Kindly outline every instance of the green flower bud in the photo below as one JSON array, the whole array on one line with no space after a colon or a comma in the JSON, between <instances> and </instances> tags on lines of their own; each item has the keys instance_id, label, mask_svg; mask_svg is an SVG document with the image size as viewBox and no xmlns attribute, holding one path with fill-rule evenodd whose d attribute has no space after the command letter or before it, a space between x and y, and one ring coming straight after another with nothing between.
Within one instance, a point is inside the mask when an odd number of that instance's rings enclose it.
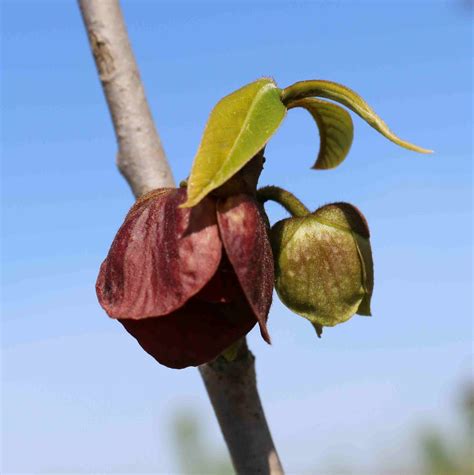
<instances>
[{"instance_id":1,"label":"green flower bud","mask_svg":"<svg viewBox=\"0 0 474 475\"><path fill-rule=\"evenodd\" d=\"M332 326L347 321L356 313L363 315L370 315L370 303L373 287L373 266L368 227L365 219L358 209L348 203L335 203L321 207L315 212L302 217L293 217L277 222L270 231L275 262L275 287L282 302L293 311L311 321L319 335L323 326Z\"/></svg>"}]
</instances>

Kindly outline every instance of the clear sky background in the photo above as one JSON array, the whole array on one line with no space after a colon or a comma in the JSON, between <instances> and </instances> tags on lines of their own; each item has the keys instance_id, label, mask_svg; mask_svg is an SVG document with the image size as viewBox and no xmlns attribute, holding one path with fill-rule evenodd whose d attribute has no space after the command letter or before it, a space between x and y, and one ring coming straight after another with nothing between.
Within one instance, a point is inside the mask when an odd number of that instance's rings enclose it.
<instances>
[{"instance_id":1,"label":"clear sky background","mask_svg":"<svg viewBox=\"0 0 474 475\"><path fill-rule=\"evenodd\" d=\"M152 110L176 179L187 177L209 111L222 96L261 76L273 76L282 88L301 79L321 78L340 82L359 92L401 137L437 151L433 156L419 155L393 145L356 117L354 147L345 162L334 171L310 171L318 149L317 131L306 111L292 111L267 148L267 163L260 183L281 185L294 192L311 208L336 200L346 200L361 208L370 223L376 275L372 318L357 317L317 338L308 322L285 309L275 298L268 322L274 345L265 345L254 329L248 340L256 356L260 391L277 446L288 473L325 473L328 468L349 465L366 474L416 463L417 435L426 424L436 424L448 431L455 431L457 392L472 375L472 306L472 12L464 1L399 2L199 2L125 1L122 5ZM76 3L72 1L2 1L1 5L2 67L2 403L3 473L36 473L177 472L168 429L174 414L184 407L197 410L214 446L224 446L196 369L177 371L157 365L115 321L109 320L96 301L94 286L99 265L134 198L115 167L116 141ZM272 222L285 214L271 204L268 208Z\"/></svg>"}]
</instances>

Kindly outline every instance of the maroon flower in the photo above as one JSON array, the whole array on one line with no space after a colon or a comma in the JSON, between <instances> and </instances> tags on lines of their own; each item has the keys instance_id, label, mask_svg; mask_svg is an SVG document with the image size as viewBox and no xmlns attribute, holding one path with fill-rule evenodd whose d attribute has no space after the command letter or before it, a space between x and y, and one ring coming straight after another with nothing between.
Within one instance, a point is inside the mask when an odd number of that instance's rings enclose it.
<instances>
[{"instance_id":1,"label":"maroon flower","mask_svg":"<svg viewBox=\"0 0 474 475\"><path fill-rule=\"evenodd\" d=\"M107 257L101 267L96 286L99 302L110 317L118 319L146 351L162 364L174 368L199 365L213 359L238 339L246 334L258 321L263 339L270 343L266 322L271 301L274 277L273 258L264 220L257 203L250 195L240 194L224 198L207 197L194 208L179 208L186 199L186 189L158 189L139 199L128 213L112 244Z\"/></svg>"}]
</instances>

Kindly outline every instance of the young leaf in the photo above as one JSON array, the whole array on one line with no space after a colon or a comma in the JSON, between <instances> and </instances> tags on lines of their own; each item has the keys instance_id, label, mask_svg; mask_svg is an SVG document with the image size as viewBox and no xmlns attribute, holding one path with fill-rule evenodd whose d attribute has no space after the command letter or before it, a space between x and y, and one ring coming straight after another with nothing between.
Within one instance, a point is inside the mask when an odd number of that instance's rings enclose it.
<instances>
[{"instance_id":1,"label":"young leaf","mask_svg":"<svg viewBox=\"0 0 474 475\"><path fill-rule=\"evenodd\" d=\"M342 85L333 82L320 80L309 80L296 83L282 90L282 101L287 105L296 100L315 96L322 97L341 103L353 111L366 121L371 126L387 138L398 145L410 150L422 153L431 153L432 151L410 143L399 138L391 131L385 123L364 100L357 93Z\"/></svg>"},{"instance_id":2,"label":"young leaf","mask_svg":"<svg viewBox=\"0 0 474 475\"><path fill-rule=\"evenodd\" d=\"M286 114L286 108L281 101L280 92L273 80L265 77L241 88L220 100L211 113L195 158L188 182L188 200L181 206L188 207L196 205L201 199L235 175L267 142L277 129Z\"/></svg>"},{"instance_id":3,"label":"young leaf","mask_svg":"<svg viewBox=\"0 0 474 475\"><path fill-rule=\"evenodd\" d=\"M313 98L305 98L299 100L288 102L288 109L299 107L305 108L313 117L319 129L320 139L320 144L319 153L316 161L312 168L317 169L329 169L337 167L346 157L350 149L353 138L353 123L350 114L339 106L329 102Z\"/></svg>"}]
</instances>

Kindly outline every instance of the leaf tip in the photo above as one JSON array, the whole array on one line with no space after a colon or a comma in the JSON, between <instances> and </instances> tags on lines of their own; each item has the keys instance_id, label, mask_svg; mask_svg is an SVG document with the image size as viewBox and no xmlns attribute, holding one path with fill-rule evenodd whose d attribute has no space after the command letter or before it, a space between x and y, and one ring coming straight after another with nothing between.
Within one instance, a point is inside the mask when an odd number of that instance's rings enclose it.
<instances>
[{"instance_id":1,"label":"leaf tip","mask_svg":"<svg viewBox=\"0 0 474 475\"><path fill-rule=\"evenodd\" d=\"M416 152L424 154L431 154L435 152L433 150L424 148L407 142L403 144L399 144L401 145L405 148L410 150Z\"/></svg>"},{"instance_id":2,"label":"leaf tip","mask_svg":"<svg viewBox=\"0 0 474 475\"><path fill-rule=\"evenodd\" d=\"M337 167L337 164L333 165L329 165L321 163L318 161L310 168L313 170L326 170L333 169Z\"/></svg>"}]
</instances>

